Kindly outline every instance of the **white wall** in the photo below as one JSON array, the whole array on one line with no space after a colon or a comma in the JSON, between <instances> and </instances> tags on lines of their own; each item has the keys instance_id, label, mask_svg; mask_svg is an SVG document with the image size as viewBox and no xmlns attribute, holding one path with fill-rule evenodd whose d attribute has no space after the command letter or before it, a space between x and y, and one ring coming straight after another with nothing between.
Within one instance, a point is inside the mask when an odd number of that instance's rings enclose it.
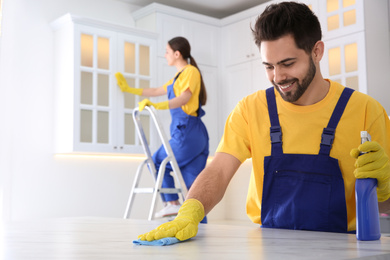
<instances>
[{"instance_id":1,"label":"white wall","mask_svg":"<svg viewBox=\"0 0 390 260\"><path fill-rule=\"evenodd\" d=\"M390 91L388 85L390 78L389 70L390 66L390 43L389 39L390 31L390 18L389 14L390 6L390 1L366 1L364 3L365 21L366 47L368 54L366 55L366 59L368 90L368 94L380 102L388 114L390 114Z\"/></svg>"}]
</instances>

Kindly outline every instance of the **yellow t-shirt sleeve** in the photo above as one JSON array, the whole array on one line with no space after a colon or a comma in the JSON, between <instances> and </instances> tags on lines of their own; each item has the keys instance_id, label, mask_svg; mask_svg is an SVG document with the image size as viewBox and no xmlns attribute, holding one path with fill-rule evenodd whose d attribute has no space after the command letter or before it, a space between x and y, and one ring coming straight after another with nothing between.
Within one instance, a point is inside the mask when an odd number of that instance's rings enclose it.
<instances>
[{"instance_id":1,"label":"yellow t-shirt sleeve","mask_svg":"<svg viewBox=\"0 0 390 260\"><path fill-rule=\"evenodd\" d=\"M174 78L171 79L163 85L163 87L167 93L167 87L173 83Z\"/></svg>"}]
</instances>

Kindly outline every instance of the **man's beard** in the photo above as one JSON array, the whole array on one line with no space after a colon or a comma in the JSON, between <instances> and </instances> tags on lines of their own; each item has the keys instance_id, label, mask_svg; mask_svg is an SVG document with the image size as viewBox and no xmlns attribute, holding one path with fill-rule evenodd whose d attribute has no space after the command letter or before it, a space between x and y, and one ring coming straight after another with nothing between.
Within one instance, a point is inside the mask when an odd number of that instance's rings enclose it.
<instances>
[{"instance_id":1,"label":"man's beard","mask_svg":"<svg viewBox=\"0 0 390 260\"><path fill-rule=\"evenodd\" d=\"M308 71L305 77L302 81L302 84L300 84L298 79L296 78L295 78L281 82L277 85L273 80L272 83L285 101L293 103L294 102L295 102L304 94L308 87L311 83L316 73L316 68L314 63L311 57L310 58L310 62ZM287 85L291 83L296 81L297 87L294 93L293 91L292 91L284 93L279 89L278 85Z\"/></svg>"}]
</instances>

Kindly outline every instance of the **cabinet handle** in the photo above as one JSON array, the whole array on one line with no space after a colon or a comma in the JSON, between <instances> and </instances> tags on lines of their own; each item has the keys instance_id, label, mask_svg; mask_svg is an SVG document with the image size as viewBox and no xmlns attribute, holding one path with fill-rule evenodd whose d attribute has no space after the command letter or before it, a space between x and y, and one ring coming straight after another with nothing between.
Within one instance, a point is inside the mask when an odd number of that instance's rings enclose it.
<instances>
[{"instance_id":1,"label":"cabinet handle","mask_svg":"<svg viewBox=\"0 0 390 260\"><path fill-rule=\"evenodd\" d=\"M254 57L255 55L253 52L251 56Z\"/></svg>"},{"instance_id":2,"label":"cabinet handle","mask_svg":"<svg viewBox=\"0 0 390 260\"><path fill-rule=\"evenodd\" d=\"M117 149L117 146L112 147L115 149Z\"/></svg>"},{"instance_id":3,"label":"cabinet handle","mask_svg":"<svg viewBox=\"0 0 390 260\"><path fill-rule=\"evenodd\" d=\"M123 146L120 146L120 149L123 149Z\"/></svg>"},{"instance_id":4,"label":"cabinet handle","mask_svg":"<svg viewBox=\"0 0 390 260\"><path fill-rule=\"evenodd\" d=\"M247 58L251 57L249 56L251 55L246 55Z\"/></svg>"}]
</instances>

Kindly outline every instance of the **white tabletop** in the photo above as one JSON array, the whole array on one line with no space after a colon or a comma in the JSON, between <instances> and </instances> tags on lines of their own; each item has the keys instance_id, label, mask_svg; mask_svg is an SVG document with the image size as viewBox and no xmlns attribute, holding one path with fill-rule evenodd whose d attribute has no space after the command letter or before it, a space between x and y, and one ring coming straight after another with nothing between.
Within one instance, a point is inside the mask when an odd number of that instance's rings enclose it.
<instances>
[{"instance_id":1,"label":"white tabletop","mask_svg":"<svg viewBox=\"0 0 390 260\"><path fill-rule=\"evenodd\" d=\"M366 259L390 259L390 237L383 237L378 241L357 241L356 235L320 232L286 230L276 229L263 229L256 225L248 226L201 224L197 236L188 241L169 246L139 246L131 243L139 234L149 231L162 223L157 221L96 218L71 218L21 222L4 225L1 229L0 246L0 255L4 260L35 259L105 259L109 260L120 259L156 259L161 260L170 259L264 259L352 259L369 257Z\"/></svg>"}]
</instances>

